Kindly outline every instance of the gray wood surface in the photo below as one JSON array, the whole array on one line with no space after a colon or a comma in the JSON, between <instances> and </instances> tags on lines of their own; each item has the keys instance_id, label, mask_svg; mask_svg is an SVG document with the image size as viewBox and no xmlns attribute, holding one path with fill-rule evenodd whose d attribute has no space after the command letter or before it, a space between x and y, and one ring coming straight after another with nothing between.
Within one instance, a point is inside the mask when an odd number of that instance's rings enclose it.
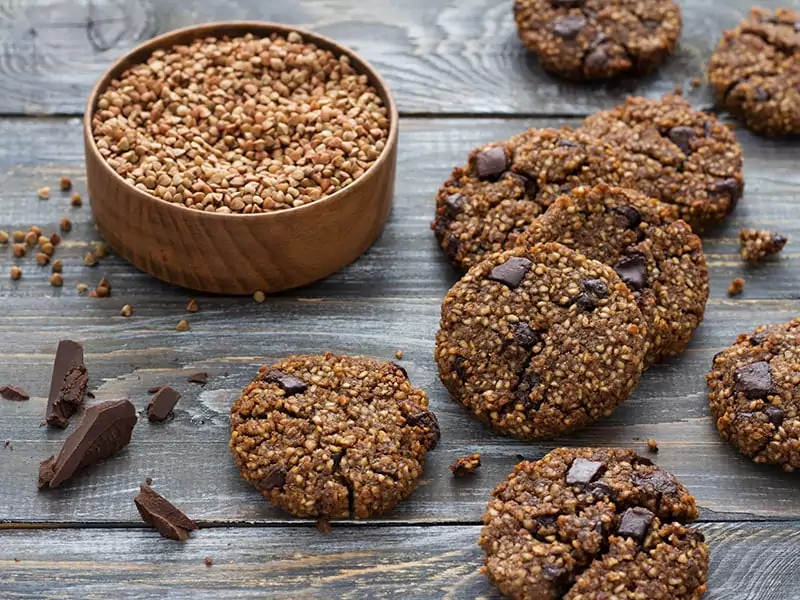
<instances>
[{"instance_id":1,"label":"gray wood surface","mask_svg":"<svg viewBox=\"0 0 800 600\"><path fill-rule=\"evenodd\" d=\"M0 114L79 114L91 88L111 61L149 37L181 26L217 20L250 19L280 21L312 29L352 46L387 76L403 113L514 114L583 114L616 104L628 94L659 95L679 84L689 89L692 78L704 76L704 67L724 29L738 22L754 2L750 0L682 1L684 26L680 49L659 72L644 79L630 79L598 86L567 84L546 74L518 40L511 12L511 0L221 0L0 0ZM761 0L757 4L770 7L800 7L800 0ZM691 91L693 100L708 105L706 85Z\"/></svg>"}]
</instances>

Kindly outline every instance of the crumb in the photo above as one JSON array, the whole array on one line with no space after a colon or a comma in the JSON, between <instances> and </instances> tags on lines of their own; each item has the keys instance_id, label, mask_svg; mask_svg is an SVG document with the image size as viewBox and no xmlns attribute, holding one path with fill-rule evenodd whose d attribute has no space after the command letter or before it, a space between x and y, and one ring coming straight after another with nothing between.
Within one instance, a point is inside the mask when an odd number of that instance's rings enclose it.
<instances>
[{"instance_id":1,"label":"crumb","mask_svg":"<svg viewBox=\"0 0 800 600\"><path fill-rule=\"evenodd\" d=\"M767 257L782 251L789 239L776 232L751 229L741 229L739 234L740 242L740 254L743 260L749 264L753 265L757 264Z\"/></svg>"},{"instance_id":2,"label":"crumb","mask_svg":"<svg viewBox=\"0 0 800 600\"><path fill-rule=\"evenodd\" d=\"M4 245L7 244L10 238L9 234L6 231L0 230L0 244Z\"/></svg>"},{"instance_id":3,"label":"crumb","mask_svg":"<svg viewBox=\"0 0 800 600\"><path fill-rule=\"evenodd\" d=\"M21 243L25 241L25 233L21 231L13 231L12 234L12 239L14 243Z\"/></svg>"},{"instance_id":4,"label":"crumb","mask_svg":"<svg viewBox=\"0 0 800 600\"><path fill-rule=\"evenodd\" d=\"M47 425L46 421L41 421L39 424L39 428L43 427Z\"/></svg>"},{"instance_id":5,"label":"crumb","mask_svg":"<svg viewBox=\"0 0 800 600\"><path fill-rule=\"evenodd\" d=\"M10 443L11 442L7 440L7 441L4 442L4 447L9 447Z\"/></svg>"},{"instance_id":6,"label":"crumb","mask_svg":"<svg viewBox=\"0 0 800 600\"><path fill-rule=\"evenodd\" d=\"M199 306L195 299L190 299L187 304L186 309L186 311L190 313L194 313L198 312L199 308Z\"/></svg>"},{"instance_id":7,"label":"crumb","mask_svg":"<svg viewBox=\"0 0 800 600\"><path fill-rule=\"evenodd\" d=\"M74 193L71 199L71 205L74 207L81 207L82 205L82 198L80 194L78 193Z\"/></svg>"},{"instance_id":8,"label":"crumb","mask_svg":"<svg viewBox=\"0 0 800 600\"><path fill-rule=\"evenodd\" d=\"M60 222L59 226L61 231L66 233L71 231L72 229L73 224L71 220L71 219L65 217L60 220Z\"/></svg>"},{"instance_id":9,"label":"crumb","mask_svg":"<svg viewBox=\"0 0 800 600\"><path fill-rule=\"evenodd\" d=\"M256 291L253 295L253 298L256 303L262 303L265 301L266 297L264 292L259 290L260 291Z\"/></svg>"},{"instance_id":10,"label":"crumb","mask_svg":"<svg viewBox=\"0 0 800 600\"><path fill-rule=\"evenodd\" d=\"M97 241L92 243L94 249L94 253L97 258L103 258L107 257L109 252L108 247L105 243L101 241Z\"/></svg>"},{"instance_id":11,"label":"crumb","mask_svg":"<svg viewBox=\"0 0 800 600\"><path fill-rule=\"evenodd\" d=\"M681 84L676 84L673 92L675 95L680 96L683 94L683 88Z\"/></svg>"},{"instance_id":12,"label":"crumb","mask_svg":"<svg viewBox=\"0 0 800 600\"><path fill-rule=\"evenodd\" d=\"M91 267L97 265L98 262L96 257L95 256L92 252L90 252L86 254L86 256L84 262L85 265Z\"/></svg>"},{"instance_id":13,"label":"crumb","mask_svg":"<svg viewBox=\"0 0 800 600\"><path fill-rule=\"evenodd\" d=\"M481 465L481 457L479 453L473 453L471 455L457 458L454 464L449 467L455 477L460 477L474 473Z\"/></svg>"},{"instance_id":14,"label":"crumb","mask_svg":"<svg viewBox=\"0 0 800 600\"><path fill-rule=\"evenodd\" d=\"M53 273L50 278L49 282L51 286L59 288L63 286L64 281L62 275L58 273Z\"/></svg>"},{"instance_id":15,"label":"crumb","mask_svg":"<svg viewBox=\"0 0 800 600\"><path fill-rule=\"evenodd\" d=\"M72 187L72 182L70 178L66 176L62 176L60 180L60 187L61 191L70 191Z\"/></svg>"},{"instance_id":16,"label":"crumb","mask_svg":"<svg viewBox=\"0 0 800 600\"><path fill-rule=\"evenodd\" d=\"M62 239L60 235L56 233L53 233L50 237L49 239L50 243L54 246L58 246L61 243Z\"/></svg>"},{"instance_id":17,"label":"crumb","mask_svg":"<svg viewBox=\"0 0 800 600\"><path fill-rule=\"evenodd\" d=\"M90 391L88 391L87 390L86 395L89 399L95 399L96 397L94 393Z\"/></svg>"},{"instance_id":18,"label":"crumb","mask_svg":"<svg viewBox=\"0 0 800 600\"><path fill-rule=\"evenodd\" d=\"M61 260L54 260L51 267L53 273L62 273L63 269L63 264Z\"/></svg>"},{"instance_id":19,"label":"crumb","mask_svg":"<svg viewBox=\"0 0 800 600\"><path fill-rule=\"evenodd\" d=\"M22 271L19 267L13 266L12 266L10 270L10 274L11 280L17 281L18 280L22 277Z\"/></svg>"},{"instance_id":20,"label":"crumb","mask_svg":"<svg viewBox=\"0 0 800 600\"><path fill-rule=\"evenodd\" d=\"M693 77L690 82L691 86L695 88L699 87L701 84L701 79L698 77Z\"/></svg>"},{"instance_id":21,"label":"crumb","mask_svg":"<svg viewBox=\"0 0 800 600\"><path fill-rule=\"evenodd\" d=\"M88 290L89 286L87 284L83 283L79 283L75 286L79 294L83 294L84 293Z\"/></svg>"},{"instance_id":22,"label":"crumb","mask_svg":"<svg viewBox=\"0 0 800 600\"><path fill-rule=\"evenodd\" d=\"M190 328L188 321L184 319L179 321L176 327L176 330L180 332L184 332L189 330Z\"/></svg>"},{"instance_id":23,"label":"crumb","mask_svg":"<svg viewBox=\"0 0 800 600\"><path fill-rule=\"evenodd\" d=\"M50 257L46 254L42 253L38 253L36 256L37 263L41 266L46 266L50 261Z\"/></svg>"},{"instance_id":24,"label":"crumb","mask_svg":"<svg viewBox=\"0 0 800 600\"><path fill-rule=\"evenodd\" d=\"M403 359L404 354L402 350L397 350L395 354L396 359L401 360Z\"/></svg>"},{"instance_id":25,"label":"crumb","mask_svg":"<svg viewBox=\"0 0 800 600\"><path fill-rule=\"evenodd\" d=\"M37 236L41 236L42 234L42 229L38 226L35 225L30 227L29 231L36 234Z\"/></svg>"},{"instance_id":26,"label":"crumb","mask_svg":"<svg viewBox=\"0 0 800 600\"><path fill-rule=\"evenodd\" d=\"M122 307L120 314L123 317L131 317L133 313L133 309L131 305L127 304Z\"/></svg>"},{"instance_id":27,"label":"crumb","mask_svg":"<svg viewBox=\"0 0 800 600\"><path fill-rule=\"evenodd\" d=\"M208 567L210 567L213 565L213 561L212 557L208 556L206 556L204 560L204 564Z\"/></svg>"},{"instance_id":28,"label":"crumb","mask_svg":"<svg viewBox=\"0 0 800 600\"><path fill-rule=\"evenodd\" d=\"M20 258L24 257L27 251L25 244L18 243L13 245L13 253L15 257Z\"/></svg>"},{"instance_id":29,"label":"crumb","mask_svg":"<svg viewBox=\"0 0 800 600\"><path fill-rule=\"evenodd\" d=\"M648 439L647 442L649 452L653 453L657 453L659 452L659 448L657 443L656 440L652 439Z\"/></svg>"},{"instance_id":30,"label":"crumb","mask_svg":"<svg viewBox=\"0 0 800 600\"><path fill-rule=\"evenodd\" d=\"M50 188L46 186L45 187L41 187L37 192L38 196L41 200L48 200L50 197Z\"/></svg>"},{"instance_id":31,"label":"crumb","mask_svg":"<svg viewBox=\"0 0 800 600\"><path fill-rule=\"evenodd\" d=\"M147 477L145 481L148 486L152 484L153 480L151 477Z\"/></svg>"},{"instance_id":32,"label":"crumb","mask_svg":"<svg viewBox=\"0 0 800 600\"><path fill-rule=\"evenodd\" d=\"M35 231L31 229L25 236L24 240L27 246L34 246L38 243L40 236L40 232Z\"/></svg>"},{"instance_id":33,"label":"crumb","mask_svg":"<svg viewBox=\"0 0 800 600\"><path fill-rule=\"evenodd\" d=\"M739 295L743 292L745 285L745 280L742 278L735 278L731 283L728 289L728 295L731 297Z\"/></svg>"},{"instance_id":34,"label":"crumb","mask_svg":"<svg viewBox=\"0 0 800 600\"><path fill-rule=\"evenodd\" d=\"M331 523L329 518L322 517L317 520L315 525L316 529L322 533L323 535L328 536L332 534L332 528Z\"/></svg>"},{"instance_id":35,"label":"crumb","mask_svg":"<svg viewBox=\"0 0 800 600\"><path fill-rule=\"evenodd\" d=\"M47 239L40 243L40 248L42 252L51 257L54 252L54 245Z\"/></svg>"}]
</instances>

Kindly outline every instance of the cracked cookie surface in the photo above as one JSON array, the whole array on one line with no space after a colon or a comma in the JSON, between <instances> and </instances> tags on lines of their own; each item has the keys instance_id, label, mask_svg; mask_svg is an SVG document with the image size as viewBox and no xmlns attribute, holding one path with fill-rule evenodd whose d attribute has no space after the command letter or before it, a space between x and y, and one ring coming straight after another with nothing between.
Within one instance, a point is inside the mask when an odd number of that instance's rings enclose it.
<instances>
[{"instance_id":1,"label":"cracked cookie surface","mask_svg":"<svg viewBox=\"0 0 800 600\"><path fill-rule=\"evenodd\" d=\"M681 31L681 14L679 6L670 0L515 0L514 13L519 35L526 47L538 55L543 67L548 71L571 80L605 79L625 74L643 74L651 71L675 50Z\"/></svg>"},{"instance_id":2,"label":"cracked cookie surface","mask_svg":"<svg viewBox=\"0 0 800 600\"><path fill-rule=\"evenodd\" d=\"M788 9L771 10L763 8L753 8L747 17L734 29L725 31L708 65L708 74L715 91L717 104L739 118L750 129L758 133L775 136L800 134L800 12Z\"/></svg>"},{"instance_id":3,"label":"cracked cookie surface","mask_svg":"<svg viewBox=\"0 0 800 600\"><path fill-rule=\"evenodd\" d=\"M672 475L629 449L559 448L535 462L524 461L492 492L479 542L486 554L484 571L503 593L517 600L697 600L705 593L708 567L708 549L700 532L685 526L699 516L694 498Z\"/></svg>"},{"instance_id":4,"label":"cracked cookie surface","mask_svg":"<svg viewBox=\"0 0 800 600\"><path fill-rule=\"evenodd\" d=\"M786 472L800 468L800 317L788 323L758 327L752 334L741 334L734 345L718 353L706 378L709 389L710 407L721 436L757 463L780 464Z\"/></svg>"},{"instance_id":5,"label":"cracked cookie surface","mask_svg":"<svg viewBox=\"0 0 800 600\"><path fill-rule=\"evenodd\" d=\"M494 254L474 267L449 291L443 303L435 353L440 378L454 400L499 432L527 440L556 436L577 429L611 413L631 393L641 374L646 343L646 326L632 293L611 268L560 245L551 243Z\"/></svg>"},{"instance_id":6,"label":"cracked cookie surface","mask_svg":"<svg viewBox=\"0 0 800 600\"><path fill-rule=\"evenodd\" d=\"M429 409L427 395L410 383L404 369L396 364L365 357L329 355L293 356L261 368L259 376L247 386L231 410L231 451L243 477L275 505L298 517L364 519L389 512L413 491L423 471L426 454L436 446L440 435L437 419Z\"/></svg>"},{"instance_id":7,"label":"cracked cookie surface","mask_svg":"<svg viewBox=\"0 0 800 600\"><path fill-rule=\"evenodd\" d=\"M560 198L528 228L520 240L520 245L548 242L558 242L590 258L611 266L632 291L643 314L647 329L648 348L644 365L649 366L684 351L696 329L702 321L709 293L708 272L700 240L685 222L677 219L677 207L659 202L632 190L601 185L593 188L577 188Z\"/></svg>"}]
</instances>

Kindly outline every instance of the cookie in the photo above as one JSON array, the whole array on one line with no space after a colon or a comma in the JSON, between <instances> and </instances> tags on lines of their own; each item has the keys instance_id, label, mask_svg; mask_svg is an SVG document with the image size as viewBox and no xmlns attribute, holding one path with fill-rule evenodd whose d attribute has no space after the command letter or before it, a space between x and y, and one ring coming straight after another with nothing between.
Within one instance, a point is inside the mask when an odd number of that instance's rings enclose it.
<instances>
[{"instance_id":1,"label":"cookie","mask_svg":"<svg viewBox=\"0 0 800 600\"><path fill-rule=\"evenodd\" d=\"M734 345L718 353L706 378L708 386L711 410L721 436L758 463L778 463L788 472L800 467L800 341L800 317L780 325L758 327L753 334L741 334Z\"/></svg>"},{"instance_id":2,"label":"cookie","mask_svg":"<svg viewBox=\"0 0 800 600\"><path fill-rule=\"evenodd\" d=\"M709 555L702 533L685 525L697 519L698 513L694 498L676 478L633 451L620 449L559 448L536 462L524 461L492 492L479 542L486 555L484 571L504 594L518 600L698 600L706 590Z\"/></svg>"},{"instance_id":3,"label":"cookie","mask_svg":"<svg viewBox=\"0 0 800 600\"><path fill-rule=\"evenodd\" d=\"M597 113L585 119L581 129L618 149L619 159L624 163L620 186L634 188L648 196L678 207L681 217L698 232L722 221L735 207L743 192L743 153L733 133L713 116L694 109L687 100L672 94L667 94L661 100L636 97L628 98L626 103L613 109Z\"/></svg>"},{"instance_id":4,"label":"cookie","mask_svg":"<svg viewBox=\"0 0 800 600\"><path fill-rule=\"evenodd\" d=\"M515 0L514 13L519 35L526 47L538 55L542 65L547 71L571 80L589 80L610 78L627 74L645 74L661 64L666 57L674 52L681 32L681 12L679 6L671 0Z\"/></svg>"},{"instance_id":5,"label":"cookie","mask_svg":"<svg viewBox=\"0 0 800 600\"><path fill-rule=\"evenodd\" d=\"M437 334L435 354L441 380L454 400L499 432L526 440L557 436L579 428L609 414L631 393L641 374L646 343L646 326L632 293L611 268L558 244L551 243L494 254L471 269L448 293L443 303L440 328Z\"/></svg>"},{"instance_id":6,"label":"cookie","mask_svg":"<svg viewBox=\"0 0 800 600\"><path fill-rule=\"evenodd\" d=\"M742 228L739 235L740 241L740 254L743 260L748 263L753 265L757 264L769 256L782 251L788 241L786 237L776 232Z\"/></svg>"},{"instance_id":7,"label":"cookie","mask_svg":"<svg viewBox=\"0 0 800 600\"><path fill-rule=\"evenodd\" d=\"M763 8L753 8L747 17L736 28L725 32L708 65L709 80L714 87L717 105L735 115L750 129L761 134L777 136L800 134L800 33L800 12L788 9L771 10Z\"/></svg>"},{"instance_id":8,"label":"cookie","mask_svg":"<svg viewBox=\"0 0 800 600\"><path fill-rule=\"evenodd\" d=\"M404 370L395 364L370 358L326 355L322 356L293 356L261 369L259 376L246 387L231 409L231 451L243 477L275 505L298 517L364 519L389 512L413 491L423 471L426 454L436 446L439 438L437 419L429 409L426 394L412 386Z\"/></svg>"},{"instance_id":9,"label":"cookie","mask_svg":"<svg viewBox=\"0 0 800 600\"><path fill-rule=\"evenodd\" d=\"M558 242L590 258L611 266L628 286L636 298L647 328L648 349L645 356L645 365L649 366L684 351L696 329L702 321L709 292L708 272L700 240L685 222L677 219L677 207L659 202L632 190L601 185L593 188L577 188L559 199L527 229L520 243Z\"/></svg>"}]
</instances>

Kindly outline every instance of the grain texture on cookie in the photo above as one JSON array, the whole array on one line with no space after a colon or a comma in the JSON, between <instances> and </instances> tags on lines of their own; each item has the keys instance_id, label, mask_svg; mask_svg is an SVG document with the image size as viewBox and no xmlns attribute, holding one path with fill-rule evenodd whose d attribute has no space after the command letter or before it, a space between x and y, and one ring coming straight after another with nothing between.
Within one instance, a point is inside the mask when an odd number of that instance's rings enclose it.
<instances>
[{"instance_id":1,"label":"grain texture on cookie","mask_svg":"<svg viewBox=\"0 0 800 600\"><path fill-rule=\"evenodd\" d=\"M514 15L519 35L526 47L538 55L543 67L550 72L572 80L606 79L626 74L643 74L651 71L675 50L681 30L681 10L673 0L515 0Z\"/></svg>"},{"instance_id":2,"label":"grain texture on cookie","mask_svg":"<svg viewBox=\"0 0 800 600\"><path fill-rule=\"evenodd\" d=\"M231 450L242 475L277 506L299 517L364 519L389 512L413 491L423 471L426 453L436 447L439 437L437 418L429 409L426 393L413 387L403 369L395 364L370 358L326 354L289 357L262 369L258 377L246 387L231 411Z\"/></svg>"},{"instance_id":3,"label":"grain texture on cookie","mask_svg":"<svg viewBox=\"0 0 800 600\"><path fill-rule=\"evenodd\" d=\"M444 301L435 354L441 379L453 399L501 433L529 440L564 434L610 414L631 393L641 374L646 343L646 326L632 293L611 268L558 244L551 243L494 254L474 267L448 292Z\"/></svg>"},{"instance_id":4,"label":"grain texture on cookie","mask_svg":"<svg viewBox=\"0 0 800 600\"><path fill-rule=\"evenodd\" d=\"M623 164L620 169L619 185L636 189L648 196L676 206L680 216L698 232L724 220L735 207L744 192L743 153L733 133L713 116L693 108L689 102L679 96L668 94L659 100L632 96L622 105L586 118L580 129L616 147L618 158Z\"/></svg>"},{"instance_id":5,"label":"grain texture on cookie","mask_svg":"<svg viewBox=\"0 0 800 600\"><path fill-rule=\"evenodd\" d=\"M524 461L494 490L485 515L479 544L486 553L485 572L505 595L518 600L697 600L705 593L709 558L703 534L685 525L697 519L698 513L694 498L673 476L631 450L579 448L561 448L553 451L537 462Z\"/></svg>"},{"instance_id":6,"label":"grain texture on cookie","mask_svg":"<svg viewBox=\"0 0 800 600\"><path fill-rule=\"evenodd\" d=\"M758 133L775 136L800 134L800 26L800 12L789 9L771 10L757 7L734 29L725 31L709 63L708 70L709 79L715 90L717 105L738 117L750 129Z\"/></svg>"},{"instance_id":7,"label":"grain texture on cookie","mask_svg":"<svg viewBox=\"0 0 800 600\"><path fill-rule=\"evenodd\" d=\"M634 294L645 321L648 335L648 349L645 359L646 367L683 352L691 339L693 333L702 321L709 292L708 272L700 240L686 223L677 219L677 207L659 202L632 190L601 185L593 188L577 188L560 198L526 230L520 241L521 245L546 242L558 242L613 268Z\"/></svg>"},{"instance_id":8,"label":"grain texture on cookie","mask_svg":"<svg viewBox=\"0 0 800 600\"><path fill-rule=\"evenodd\" d=\"M714 358L711 370L706 376L711 410L721 436L758 463L780 464L787 472L800 468L800 317L788 323L758 327L753 333L740 335L735 344L717 354Z\"/></svg>"}]
</instances>

